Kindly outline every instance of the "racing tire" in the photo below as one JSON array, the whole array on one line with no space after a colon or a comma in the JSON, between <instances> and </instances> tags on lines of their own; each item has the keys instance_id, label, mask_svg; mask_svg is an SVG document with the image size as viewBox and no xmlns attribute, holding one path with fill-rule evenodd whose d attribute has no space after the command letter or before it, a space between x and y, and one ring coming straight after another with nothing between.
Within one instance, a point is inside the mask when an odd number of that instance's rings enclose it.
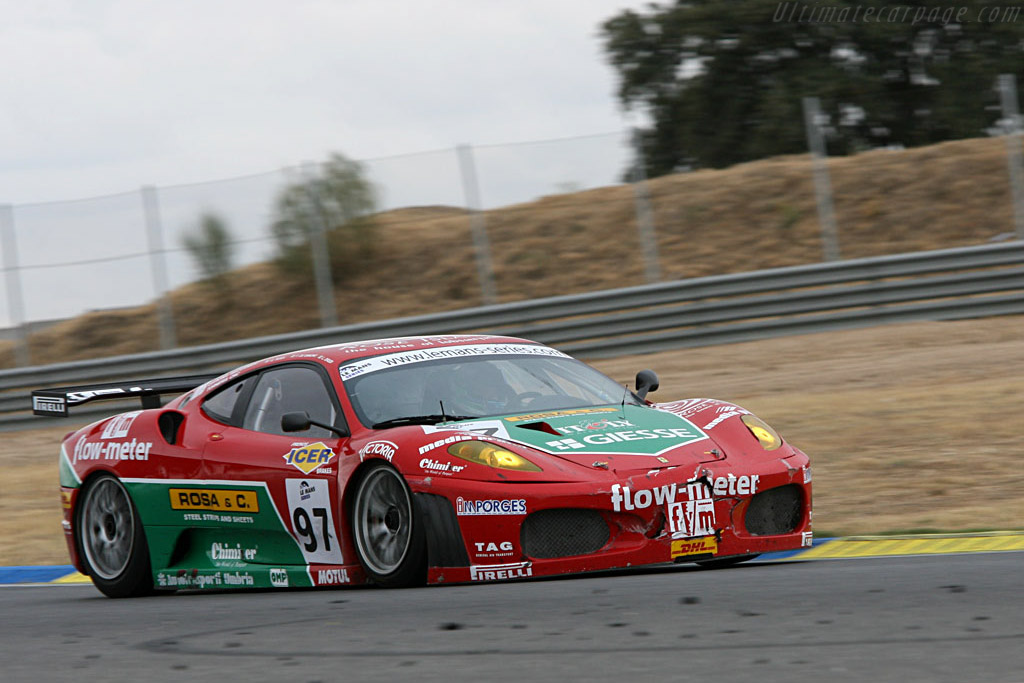
<instances>
[{"instance_id":1,"label":"racing tire","mask_svg":"<svg viewBox=\"0 0 1024 683\"><path fill-rule=\"evenodd\" d=\"M705 569L722 569L734 566L737 564L751 560L759 556L759 554L744 555L725 558L697 561L696 564Z\"/></svg>"},{"instance_id":2,"label":"racing tire","mask_svg":"<svg viewBox=\"0 0 1024 683\"><path fill-rule=\"evenodd\" d=\"M123 484L115 476L104 474L88 482L79 503L75 523L75 532L78 549L87 573L100 591L110 598L135 597L151 594L154 590L148 546L142 524L135 506Z\"/></svg>"},{"instance_id":3,"label":"racing tire","mask_svg":"<svg viewBox=\"0 0 1024 683\"><path fill-rule=\"evenodd\" d=\"M375 583L384 587L408 587L422 585L426 582L427 557L423 518L417 514L411 491L399 472L392 467L382 464L375 464L365 471L357 484L352 506L351 523L358 558L365 572Z\"/></svg>"}]
</instances>

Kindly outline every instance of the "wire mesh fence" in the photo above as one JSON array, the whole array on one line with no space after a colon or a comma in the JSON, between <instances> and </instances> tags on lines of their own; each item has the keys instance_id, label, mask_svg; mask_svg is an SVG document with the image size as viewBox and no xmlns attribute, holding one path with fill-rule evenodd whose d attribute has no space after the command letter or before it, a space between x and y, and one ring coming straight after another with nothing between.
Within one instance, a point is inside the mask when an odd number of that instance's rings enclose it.
<instances>
[{"instance_id":1,"label":"wire mesh fence","mask_svg":"<svg viewBox=\"0 0 1024 683\"><path fill-rule=\"evenodd\" d=\"M973 207L987 217L967 237L942 244L950 247L1014 236L1016 191L1012 186L1014 145L1020 146L1019 114L995 138L947 143L948 147L872 151L851 157L812 160L810 155L769 159L726 170L704 170L647 180L626 171L637 168L630 131L504 145L470 146L358 162L376 198L376 218L390 230L390 247L377 260L389 279L404 278L415 288L417 274L436 267L460 246L472 245L472 262L444 262L447 282L421 285L426 307L446 300L484 304L539 295L577 292L607 287L611 271L618 286L817 261L827 258L814 173L828 173L843 259L929 247L919 238L950 221L967 221L971 215L950 207ZM245 268L280 257L281 245L271 229L280 218L283 194L325 167L310 164L237 178L140 190L81 200L0 206L0 249L5 277L0 282L0 332L17 347L16 365L32 364L25 338L46 324L90 312L152 305L161 330L156 348L188 343L189 332L175 329L183 314L165 303L170 293L208 276L185 243L211 215L226 229L232 268ZM934 173L946 156L957 159L937 188ZM864 225L890 226L882 245L864 231ZM313 282L322 294L336 287L322 277ZM320 326L333 324L321 297ZM808 124L827 128L829 122L808 116ZM975 145L961 155L955 145L969 142ZM375 313L384 316L396 314L381 304ZM543 280L543 290L525 285Z\"/></svg>"}]
</instances>

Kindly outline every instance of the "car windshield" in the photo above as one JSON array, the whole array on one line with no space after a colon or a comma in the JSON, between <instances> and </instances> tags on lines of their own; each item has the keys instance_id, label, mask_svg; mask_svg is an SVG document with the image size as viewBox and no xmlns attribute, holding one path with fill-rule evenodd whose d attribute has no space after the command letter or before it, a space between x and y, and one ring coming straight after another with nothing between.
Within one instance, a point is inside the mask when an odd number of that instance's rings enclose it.
<instances>
[{"instance_id":1,"label":"car windshield","mask_svg":"<svg viewBox=\"0 0 1024 683\"><path fill-rule=\"evenodd\" d=\"M391 367L366 363L364 358L340 369L348 395L360 421L367 426L387 427L413 423L428 423L529 412L599 406L619 403L642 404L630 391L586 364L559 353L557 357L509 355L436 360Z\"/></svg>"}]
</instances>

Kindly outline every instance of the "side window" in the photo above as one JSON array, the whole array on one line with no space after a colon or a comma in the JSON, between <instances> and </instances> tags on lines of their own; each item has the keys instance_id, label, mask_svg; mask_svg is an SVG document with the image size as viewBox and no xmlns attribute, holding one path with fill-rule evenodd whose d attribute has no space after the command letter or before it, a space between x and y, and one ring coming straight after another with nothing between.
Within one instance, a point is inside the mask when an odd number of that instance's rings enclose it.
<instances>
[{"instance_id":1,"label":"side window","mask_svg":"<svg viewBox=\"0 0 1024 683\"><path fill-rule=\"evenodd\" d=\"M225 423L230 423L234 411L238 403L239 397L243 395L245 387L251 377L230 384L219 390L203 401L202 410L213 419Z\"/></svg>"},{"instance_id":2,"label":"side window","mask_svg":"<svg viewBox=\"0 0 1024 683\"><path fill-rule=\"evenodd\" d=\"M301 366L287 366L262 372L248 405L242 424L243 428L264 433L286 435L281 428L281 417L286 413L304 411L314 420L328 424L335 424L338 413L333 399L323 377L313 368ZM327 430L314 426L308 430L289 434L309 438L333 438L333 434Z\"/></svg>"}]
</instances>

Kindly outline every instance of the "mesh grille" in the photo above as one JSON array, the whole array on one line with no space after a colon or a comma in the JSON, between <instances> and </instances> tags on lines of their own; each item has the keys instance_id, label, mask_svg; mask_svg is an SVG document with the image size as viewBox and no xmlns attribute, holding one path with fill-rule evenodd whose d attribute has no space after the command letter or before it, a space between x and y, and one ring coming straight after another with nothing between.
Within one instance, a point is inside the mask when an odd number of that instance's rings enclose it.
<instances>
[{"instance_id":1,"label":"mesh grille","mask_svg":"<svg viewBox=\"0 0 1024 683\"><path fill-rule=\"evenodd\" d=\"M609 527L598 511L587 509L549 509L534 513L527 517L521 528L521 546L527 556L543 559L555 558L593 553L606 545L610 537Z\"/></svg>"},{"instance_id":2,"label":"mesh grille","mask_svg":"<svg viewBox=\"0 0 1024 683\"><path fill-rule=\"evenodd\" d=\"M748 532L753 535L772 535L792 532L798 525L802 517L802 495L799 486L791 484L757 493L752 499L746 513L745 522Z\"/></svg>"}]
</instances>

